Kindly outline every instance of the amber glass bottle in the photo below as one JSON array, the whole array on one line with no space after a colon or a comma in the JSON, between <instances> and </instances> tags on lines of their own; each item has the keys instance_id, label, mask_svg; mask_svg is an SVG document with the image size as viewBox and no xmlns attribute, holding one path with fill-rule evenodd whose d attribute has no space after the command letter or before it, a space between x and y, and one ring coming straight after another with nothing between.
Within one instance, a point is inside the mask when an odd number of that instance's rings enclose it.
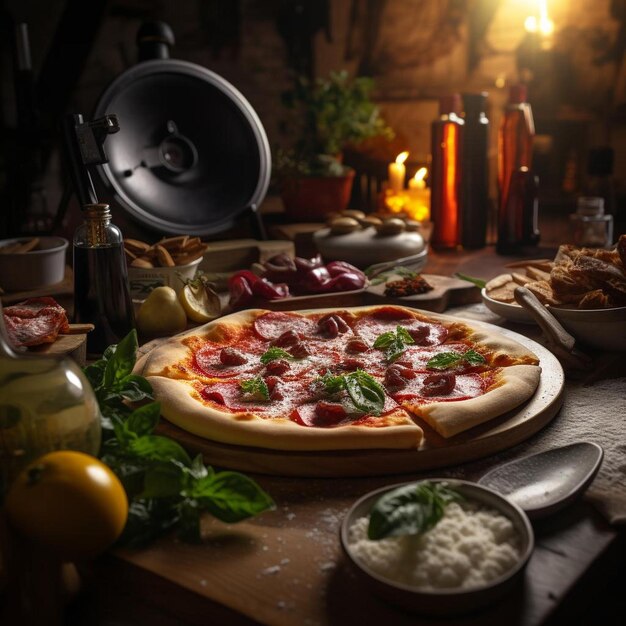
<instances>
[{"instance_id":1,"label":"amber glass bottle","mask_svg":"<svg viewBox=\"0 0 626 626\"><path fill-rule=\"evenodd\" d=\"M460 245L460 216L461 182L462 177L461 166L463 131L464 122L459 115L461 108L460 94L440 98L439 107L439 117L431 124L432 154L431 177L431 219L434 225L430 244L435 248L453 248Z\"/></svg>"},{"instance_id":2,"label":"amber glass bottle","mask_svg":"<svg viewBox=\"0 0 626 626\"><path fill-rule=\"evenodd\" d=\"M535 131L531 106L527 101L526 85L513 85L510 90L509 98L499 130L498 141L498 175L499 197L499 227L507 202L512 173L523 167L532 169L532 150Z\"/></svg>"}]
</instances>

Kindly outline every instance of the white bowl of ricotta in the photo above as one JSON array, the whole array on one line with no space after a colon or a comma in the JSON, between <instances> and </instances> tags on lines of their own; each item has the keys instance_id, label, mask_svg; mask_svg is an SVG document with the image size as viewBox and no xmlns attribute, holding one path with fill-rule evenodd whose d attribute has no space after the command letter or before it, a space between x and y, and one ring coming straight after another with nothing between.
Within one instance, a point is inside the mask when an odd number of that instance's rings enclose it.
<instances>
[{"instance_id":1,"label":"white bowl of ricotta","mask_svg":"<svg viewBox=\"0 0 626 626\"><path fill-rule=\"evenodd\" d=\"M410 483L388 486L365 495L352 506L342 524L340 534L342 548L359 579L381 597L395 605L410 610L432 615L445 615L462 613L485 607L504 594L523 578L524 570L534 547L534 536L528 517L520 508L493 490L467 481L437 478L427 480L431 483L443 483L461 495L461 500L446 505L443 516L433 528L419 535L391 536L376 540L368 539L369 516L376 502L385 494Z\"/></svg>"}]
</instances>

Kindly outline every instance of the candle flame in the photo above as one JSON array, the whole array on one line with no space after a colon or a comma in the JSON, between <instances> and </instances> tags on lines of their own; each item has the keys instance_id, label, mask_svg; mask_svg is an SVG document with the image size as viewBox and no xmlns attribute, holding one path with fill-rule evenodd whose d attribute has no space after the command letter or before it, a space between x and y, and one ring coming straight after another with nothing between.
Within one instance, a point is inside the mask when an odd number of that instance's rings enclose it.
<instances>
[{"instance_id":1,"label":"candle flame","mask_svg":"<svg viewBox=\"0 0 626 626\"><path fill-rule=\"evenodd\" d=\"M554 23L550 18L548 13L547 0L539 0L538 4L539 12L539 17L534 15L527 17L524 24L525 28L528 32L534 33L538 32L545 36L551 35L554 31Z\"/></svg>"},{"instance_id":2,"label":"candle flame","mask_svg":"<svg viewBox=\"0 0 626 626\"><path fill-rule=\"evenodd\" d=\"M397 155L395 162L398 164L403 164L409 156L409 152L408 151L404 151Z\"/></svg>"},{"instance_id":3,"label":"candle flame","mask_svg":"<svg viewBox=\"0 0 626 626\"><path fill-rule=\"evenodd\" d=\"M417 181L422 181L425 177L426 176L428 171L426 167L422 167L416 172L413 178Z\"/></svg>"}]
</instances>

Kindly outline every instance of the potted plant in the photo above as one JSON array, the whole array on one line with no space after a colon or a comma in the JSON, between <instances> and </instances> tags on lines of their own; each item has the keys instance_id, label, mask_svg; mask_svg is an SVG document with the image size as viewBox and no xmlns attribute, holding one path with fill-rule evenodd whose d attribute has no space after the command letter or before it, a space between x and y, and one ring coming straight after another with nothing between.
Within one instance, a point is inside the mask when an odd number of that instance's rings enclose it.
<instances>
[{"instance_id":1,"label":"potted plant","mask_svg":"<svg viewBox=\"0 0 626 626\"><path fill-rule=\"evenodd\" d=\"M378 106L369 98L374 82L366 77L349 78L347 71L332 72L328 78L315 80L299 79L293 89L283 95L283 103L290 115L285 127L295 139L291 148L278 150L275 159L274 173L279 186L287 215L294 219L321 219L330 212L344 210L348 205L355 171L342 163L342 152L348 145L355 145L371 137L382 135L392 139L393 132L381 117Z\"/></svg>"}]
</instances>

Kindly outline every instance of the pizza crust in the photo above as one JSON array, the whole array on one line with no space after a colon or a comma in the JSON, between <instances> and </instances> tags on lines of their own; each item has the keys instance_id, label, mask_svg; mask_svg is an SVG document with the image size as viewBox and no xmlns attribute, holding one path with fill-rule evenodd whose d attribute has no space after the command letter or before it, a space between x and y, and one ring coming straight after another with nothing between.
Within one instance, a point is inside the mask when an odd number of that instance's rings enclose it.
<instances>
[{"instance_id":1,"label":"pizza crust","mask_svg":"<svg viewBox=\"0 0 626 626\"><path fill-rule=\"evenodd\" d=\"M302 426L286 418L265 419L249 413L226 413L202 404L190 382L157 376L149 378L155 394L161 403L162 416L177 426L201 437L222 443L282 450L314 451L348 449L417 449L422 441L423 431L401 407L392 418L393 424L376 428L352 425L329 428L318 428Z\"/></svg>"},{"instance_id":2,"label":"pizza crust","mask_svg":"<svg viewBox=\"0 0 626 626\"><path fill-rule=\"evenodd\" d=\"M403 403L410 410L423 419L435 430L444 437L448 438L504 414L520 405L527 400L534 394L539 383L541 367L532 365L516 365L501 369L497 381L491 389L481 396L460 402L438 402L422 406L412 406L409 401Z\"/></svg>"}]
</instances>

